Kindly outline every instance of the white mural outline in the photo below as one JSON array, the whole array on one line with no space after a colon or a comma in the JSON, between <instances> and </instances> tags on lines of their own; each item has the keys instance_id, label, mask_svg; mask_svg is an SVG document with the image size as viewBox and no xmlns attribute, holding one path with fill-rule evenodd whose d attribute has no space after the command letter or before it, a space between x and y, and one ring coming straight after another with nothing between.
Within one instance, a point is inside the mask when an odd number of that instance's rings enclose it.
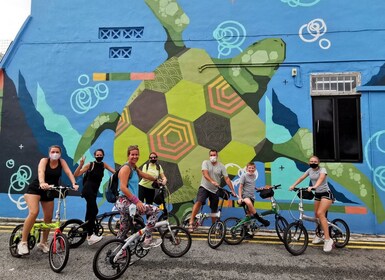
<instances>
[{"instance_id":1,"label":"white mural outline","mask_svg":"<svg viewBox=\"0 0 385 280\"><path fill-rule=\"evenodd\" d=\"M381 148L380 141L381 136L385 135L385 130L381 131L379 131L372 135L365 145L365 152L364 150L365 155L365 159L366 163L371 171L373 172L374 178L374 184L381 190L385 192L385 166L383 165L375 167L371 165L370 161L371 157L369 155L369 150L370 152L369 146L373 144L374 144L376 149L378 149L378 152L385 154L385 148Z\"/></svg>"},{"instance_id":2,"label":"white mural outline","mask_svg":"<svg viewBox=\"0 0 385 280\"><path fill-rule=\"evenodd\" d=\"M222 56L227 56L231 54L232 49L236 49L242 52L241 46L245 40L246 36L246 30L242 24L236 21L225 21L220 24L217 27L213 32L213 37L217 40L218 44L218 58Z\"/></svg>"},{"instance_id":3,"label":"white mural outline","mask_svg":"<svg viewBox=\"0 0 385 280\"><path fill-rule=\"evenodd\" d=\"M315 42L327 32L327 27L323 19L319 18L317 18L312 20L308 23L301 26L299 30L299 37L300 37L302 41L309 43ZM323 38L319 40L319 44L320 48L325 49L329 49L331 45L331 44L330 40ZM310 38L305 38L304 35L304 31L305 27L307 32L305 32L311 36Z\"/></svg>"},{"instance_id":4,"label":"white mural outline","mask_svg":"<svg viewBox=\"0 0 385 280\"><path fill-rule=\"evenodd\" d=\"M11 192L11 190L18 191L18 192L23 191L25 187L29 185L29 179L30 181L32 175L32 171L30 167L26 165L21 165L17 171L10 177L10 183L8 191L8 196L11 202L15 203L18 209L21 210L25 210L27 207L26 203L24 199L24 196L22 195L16 200L12 197ZM6 164L7 168L13 168L14 166L14 160L8 160Z\"/></svg>"},{"instance_id":5,"label":"white mural outline","mask_svg":"<svg viewBox=\"0 0 385 280\"><path fill-rule=\"evenodd\" d=\"M108 86L104 83L97 83L94 87L86 86L89 82L89 78L87 74L83 74L78 77L78 84L85 87L77 89L71 94L70 100L73 111L79 114L83 114L94 108L98 105L99 101L104 100L108 97L109 91Z\"/></svg>"},{"instance_id":6,"label":"white mural outline","mask_svg":"<svg viewBox=\"0 0 385 280\"><path fill-rule=\"evenodd\" d=\"M322 0L281 0L281 2L283 2L294 8L299 6L302 7L310 7L315 5Z\"/></svg>"}]
</instances>

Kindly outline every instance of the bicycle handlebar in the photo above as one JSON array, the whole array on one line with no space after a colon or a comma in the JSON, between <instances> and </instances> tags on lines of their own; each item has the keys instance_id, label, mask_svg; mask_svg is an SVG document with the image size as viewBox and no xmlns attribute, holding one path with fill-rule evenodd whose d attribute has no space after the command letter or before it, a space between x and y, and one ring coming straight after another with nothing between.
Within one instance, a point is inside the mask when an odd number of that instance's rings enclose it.
<instances>
[{"instance_id":1,"label":"bicycle handlebar","mask_svg":"<svg viewBox=\"0 0 385 280\"><path fill-rule=\"evenodd\" d=\"M282 184L280 184L271 186L269 187L274 190L276 189L280 189L281 185ZM266 189L270 189L268 188L264 188L266 187L262 188L255 188L257 192L260 192Z\"/></svg>"},{"instance_id":2,"label":"bicycle handlebar","mask_svg":"<svg viewBox=\"0 0 385 280\"><path fill-rule=\"evenodd\" d=\"M292 191L294 191L298 192L302 190L308 191L308 187L295 187L295 189L294 187Z\"/></svg>"},{"instance_id":3,"label":"bicycle handlebar","mask_svg":"<svg viewBox=\"0 0 385 280\"><path fill-rule=\"evenodd\" d=\"M75 190L75 189L69 186L61 186L49 185L49 188L45 190L58 190L56 191L65 190Z\"/></svg>"}]
</instances>

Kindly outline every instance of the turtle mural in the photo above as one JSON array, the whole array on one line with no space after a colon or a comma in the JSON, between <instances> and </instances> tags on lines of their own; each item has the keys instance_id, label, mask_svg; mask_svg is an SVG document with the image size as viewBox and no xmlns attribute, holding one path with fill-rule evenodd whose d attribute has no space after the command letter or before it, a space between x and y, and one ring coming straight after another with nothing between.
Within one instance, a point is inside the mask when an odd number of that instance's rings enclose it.
<instances>
[{"instance_id":1,"label":"turtle mural","mask_svg":"<svg viewBox=\"0 0 385 280\"><path fill-rule=\"evenodd\" d=\"M276 143L266 137L266 126L259 116L259 102L265 93L269 82L285 59L286 47L285 42L279 38L269 38L256 42L244 49L242 53L230 59L217 59L210 57L204 49L189 48L183 43L182 34L190 20L176 1L165 1L145 0L147 4L164 28L168 36L164 46L169 58L154 70L154 79L143 81L130 97L121 114L114 113L101 115L89 126L78 145L74 159L75 163L105 129L115 130L114 151L114 163L121 166L126 160L126 150L129 145L138 144L143 155L154 151L158 154L160 162L167 173L173 203L184 203L194 199L201 177L201 161L207 157L209 149L218 149L222 162L233 164L228 170L230 175L236 176L240 168L250 161L269 163L280 157L284 157L297 163L306 163L312 152L311 140L312 136L310 131L304 128L290 129L292 138L284 143ZM371 210L377 214L377 222L383 222L385 213L378 195L372 195L376 191L367 177L352 164L342 164L336 163L326 165L330 172L329 177L343 186L361 200ZM145 160L143 156L138 164L143 164Z\"/></svg>"}]
</instances>

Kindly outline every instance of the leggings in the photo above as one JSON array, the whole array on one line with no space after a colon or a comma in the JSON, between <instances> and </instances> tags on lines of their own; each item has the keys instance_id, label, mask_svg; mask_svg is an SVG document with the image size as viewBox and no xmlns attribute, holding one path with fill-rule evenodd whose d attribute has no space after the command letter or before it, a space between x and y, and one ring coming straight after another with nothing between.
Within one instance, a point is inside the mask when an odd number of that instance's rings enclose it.
<instances>
[{"instance_id":1,"label":"leggings","mask_svg":"<svg viewBox=\"0 0 385 280\"><path fill-rule=\"evenodd\" d=\"M130 223L129 222L130 217L129 216L129 207L132 202L125 196L120 196L117 201L115 205L119 212L121 216L120 221L120 230L118 234L117 233L117 238L121 239L125 239L130 228L129 227ZM157 216L159 212L159 208L153 205L143 204L145 207L145 211L141 213L137 210L137 214L143 215L146 214L148 218L147 217L147 222L145 230L145 237L148 239L152 238L152 233L154 230L154 226L157 220Z\"/></svg>"},{"instance_id":2,"label":"leggings","mask_svg":"<svg viewBox=\"0 0 385 280\"><path fill-rule=\"evenodd\" d=\"M96 217L98 213L98 209L96 200L96 196L89 195L84 197L87 203L86 206L86 211L85 220L88 221L87 226L86 224L86 229L88 236L90 236L94 233L95 229L95 225Z\"/></svg>"}]
</instances>

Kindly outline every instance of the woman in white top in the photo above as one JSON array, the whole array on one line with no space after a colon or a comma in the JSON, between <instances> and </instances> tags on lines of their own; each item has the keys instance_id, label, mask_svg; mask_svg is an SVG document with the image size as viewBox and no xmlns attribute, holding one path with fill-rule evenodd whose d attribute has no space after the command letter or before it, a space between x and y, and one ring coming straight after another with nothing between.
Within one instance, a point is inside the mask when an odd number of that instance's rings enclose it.
<instances>
[{"instance_id":1,"label":"woman in white top","mask_svg":"<svg viewBox=\"0 0 385 280\"><path fill-rule=\"evenodd\" d=\"M327 172L325 168L319 166L320 161L317 156L312 156L309 161L310 168L289 188L292 190L307 177L309 177L312 183L312 187L308 187L308 191L315 190L314 207L315 217L317 217L320 221L321 226L323 230L325 239L324 240L316 235L312 242L312 244L318 244L324 242L324 246L323 250L326 252L331 252L333 245L333 241L330 237L329 232L326 214L328 210L334 201L334 196L329 187L327 181Z\"/></svg>"}]
</instances>

